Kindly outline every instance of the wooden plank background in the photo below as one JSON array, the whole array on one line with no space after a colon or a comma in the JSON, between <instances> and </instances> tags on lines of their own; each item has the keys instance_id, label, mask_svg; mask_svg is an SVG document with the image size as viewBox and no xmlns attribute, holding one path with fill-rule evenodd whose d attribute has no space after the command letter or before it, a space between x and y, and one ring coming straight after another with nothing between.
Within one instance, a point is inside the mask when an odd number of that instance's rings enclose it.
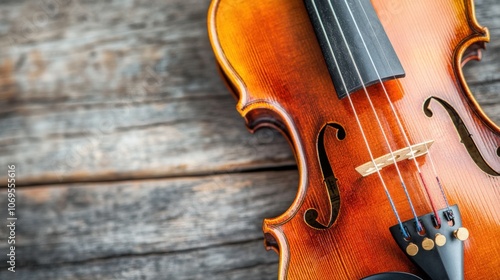
<instances>
[{"instance_id":1,"label":"wooden plank background","mask_svg":"<svg viewBox=\"0 0 500 280\"><path fill-rule=\"evenodd\" d=\"M285 140L273 130L264 129L251 136L234 108L236 104L218 77L206 30L206 16L209 0L88 1L66 0L3 0L0 7L0 181L6 181L7 164L15 164L18 178L16 274L7 271L7 228L0 225L0 279L276 279L278 257L264 249L261 228L262 218L281 214L292 201L297 187L297 175L294 158ZM500 123L500 5L497 0L476 0L478 21L490 28L492 39L481 63L471 62L465 72L471 88L486 112L496 123ZM6 189L4 184L0 190L0 221L6 221Z\"/></svg>"}]
</instances>

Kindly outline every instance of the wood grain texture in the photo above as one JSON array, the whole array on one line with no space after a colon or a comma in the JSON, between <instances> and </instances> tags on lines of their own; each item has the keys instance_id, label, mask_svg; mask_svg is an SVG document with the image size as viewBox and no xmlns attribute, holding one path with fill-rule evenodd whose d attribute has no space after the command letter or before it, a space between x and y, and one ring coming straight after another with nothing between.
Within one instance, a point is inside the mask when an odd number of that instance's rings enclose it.
<instances>
[{"instance_id":1,"label":"wood grain texture","mask_svg":"<svg viewBox=\"0 0 500 280\"><path fill-rule=\"evenodd\" d=\"M234 108L235 102L224 87L216 71L206 32L206 12L209 1L180 0L154 1L94 1L49 0L41 1L3 1L0 5L0 166L16 162L21 183L28 186L20 189L19 260L20 266L15 279L277 279L277 255L262 249L261 219L283 213L295 195L297 183L296 171L240 174L236 171L294 166L295 161L288 145L278 133L266 130L250 135ZM473 92L487 113L496 123L500 123L500 4L495 0L476 0L478 20L490 28L492 39L481 62L470 62L465 71ZM0 227L0 279L11 279L4 263L5 229ZM209 176L209 173L235 173L227 176ZM174 177L170 179L142 180L152 177ZM194 174L208 174L204 177L189 177ZM136 180L104 183L98 181ZM2 198L0 208L4 209L5 202ZM6 179L2 170L0 180Z\"/></svg>"},{"instance_id":2,"label":"wood grain texture","mask_svg":"<svg viewBox=\"0 0 500 280\"><path fill-rule=\"evenodd\" d=\"M148 180L92 184L80 184L18 188L18 223L17 232L18 278L23 279L189 279L207 277L211 279L237 279L249 272L255 280L265 271L272 272L270 267L276 265L277 255L266 252L262 244L261 221L265 217L279 214L288 207L295 193L290 191L298 178L295 171L281 171L197 177L193 178ZM6 257L4 253L0 257L0 279L8 279ZM0 236L7 236L7 227L0 227ZM6 242L1 242L0 252L7 251ZM0 219L5 220L7 215L2 210ZM6 197L6 190L1 190L0 195Z\"/></svg>"},{"instance_id":3,"label":"wood grain texture","mask_svg":"<svg viewBox=\"0 0 500 280\"><path fill-rule=\"evenodd\" d=\"M24 1L5 4L2 8L2 25L0 33L0 74L3 78L0 84L2 100L0 107L0 165L15 161L23 169L22 184L125 178L140 178L173 176L259 168L264 165L275 166L294 165L293 157L284 140L269 132L253 136L247 133L241 119L233 109L235 103L224 87L217 72L206 31L206 13L209 1L136 1L128 3L73 1L58 1L36 2Z\"/></svg>"}]
</instances>

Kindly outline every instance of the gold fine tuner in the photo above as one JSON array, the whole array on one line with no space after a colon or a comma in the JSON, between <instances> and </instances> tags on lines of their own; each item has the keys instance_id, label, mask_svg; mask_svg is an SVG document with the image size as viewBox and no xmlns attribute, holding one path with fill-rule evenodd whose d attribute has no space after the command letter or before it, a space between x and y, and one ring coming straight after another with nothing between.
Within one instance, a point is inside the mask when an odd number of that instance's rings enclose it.
<instances>
[{"instance_id":1,"label":"gold fine tuner","mask_svg":"<svg viewBox=\"0 0 500 280\"><path fill-rule=\"evenodd\" d=\"M433 249L434 248L434 244L435 244L433 240L429 238L425 237L422 242L422 247L424 250L429 251Z\"/></svg>"},{"instance_id":2,"label":"gold fine tuner","mask_svg":"<svg viewBox=\"0 0 500 280\"><path fill-rule=\"evenodd\" d=\"M469 235L469 231L464 227L461 227L454 231L454 237L461 241L464 241L468 239Z\"/></svg>"},{"instance_id":3,"label":"gold fine tuner","mask_svg":"<svg viewBox=\"0 0 500 280\"><path fill-rule=\"evenodd\" d=\"M445 236L443 234L437 233L435 236L435 244L440 247L445 245L447 240Z\"/></svg>"},{"instance_id":4,"label":"gold fine tuner","mask_svg":"<svg viewBox=\"0 0 500 280\"><path fill-rule=\"evenodd\" d=\"M407 247L406 246L406 251L409 256L413 256L417 255L417 254L419 250L417 245L413 243L409 243Z\"/></svg>"}]
</instances>

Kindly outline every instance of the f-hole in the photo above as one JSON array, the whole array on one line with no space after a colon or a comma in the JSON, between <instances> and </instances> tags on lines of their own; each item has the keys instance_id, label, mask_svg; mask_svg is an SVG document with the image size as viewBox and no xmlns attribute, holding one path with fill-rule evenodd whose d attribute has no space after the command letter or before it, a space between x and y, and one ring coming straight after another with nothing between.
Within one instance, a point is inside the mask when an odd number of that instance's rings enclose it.
<instances>
[{"instance_id":1,"label":"f-hole","mask_svg":"<svg viewBox=\"0 0 500 280\"><path fill-rule=\"evenodd\" d=\"M330 216L328 224L325 225L317 221L318 215L318 210L313 208L308 209L305 213L304 216L305 223L314 229L321 230L327 229L331 227L337 218L340 208L340 195L337 183L337 179L335 177L326 152L324 141L325 130L329 127L336 129L337 133L336 135L338 140L344 140L346 136L345 129L340 125L336 123L327 123L322 128L317 139L317 147L318 159L320 166L324 183L326 187L330 205Z\"/></svg>"},{"instance_id":2,"label":"f-hole","mask_svg":"<svg viewBox=\"0 0 500 280\"><path fill-rule=\"evenodd\" d=\"M499 176L500 174L489 166L482 156L466 126L461 118L455 109L448 103L442 99L435 97L430 97L424 102L423 109L425 114L429 118L433 116L433 112L429 108L431 100L437 101L440 105L444 107L448 113L460 137L461 142L463 143L469 154L478 167L483 171L490 175L495 176ZM500 147L497 147L497 153L500 153Z\"/></svg>"}]
</instances>

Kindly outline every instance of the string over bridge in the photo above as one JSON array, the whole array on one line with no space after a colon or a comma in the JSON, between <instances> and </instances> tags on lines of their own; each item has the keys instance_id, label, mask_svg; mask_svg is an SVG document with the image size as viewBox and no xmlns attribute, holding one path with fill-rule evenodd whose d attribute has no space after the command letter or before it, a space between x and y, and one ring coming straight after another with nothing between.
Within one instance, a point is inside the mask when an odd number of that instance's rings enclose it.
<instances>
[{"instance_id":1,"label":"string over bridge","mask_svg":"<svg viewBox=\"0 0 500 280\"><path fill-rule=\"evenodd\" d=\"M355 168L358 173L365 177L378 171L385 167L401 161L407 159L413 159L428 153L428 149L434 142L434 140L430 140L425 142L424 142L407 147L393 152L377 158Z\"/></svg>"}]
</instances>

